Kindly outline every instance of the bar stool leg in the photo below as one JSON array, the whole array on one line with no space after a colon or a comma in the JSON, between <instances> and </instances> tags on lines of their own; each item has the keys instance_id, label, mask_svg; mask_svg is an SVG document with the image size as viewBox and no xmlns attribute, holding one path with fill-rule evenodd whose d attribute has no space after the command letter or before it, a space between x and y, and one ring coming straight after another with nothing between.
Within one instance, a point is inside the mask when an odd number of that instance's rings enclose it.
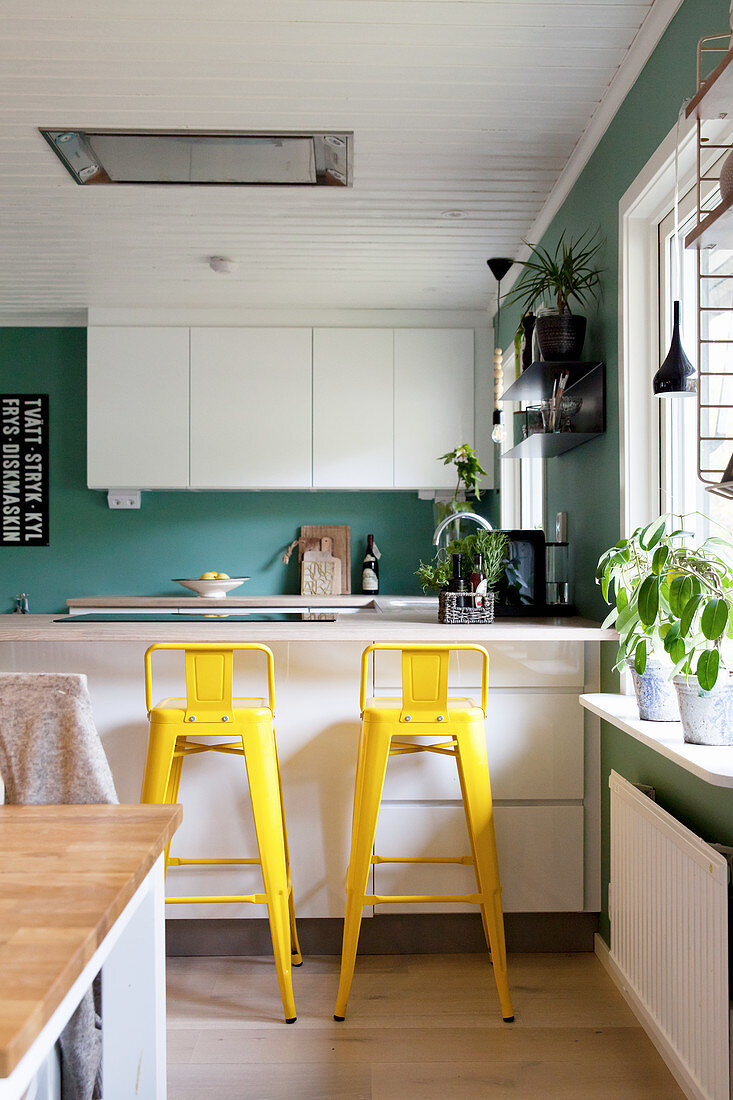
<instances>
[{"instance_id":1,"label":"bar stool leg","mask_svg":"<svg viewBox=\"0 0 733 1100\"><path fill-rule=\"evenodd\" d=\"M483 723L478 723L457 734L462 764L463 791L472 849L475 854L477 876L483 901L481 905L482 917L488 930L494 974L503 1018L507 1023L515 1019L508 982L505 941L498 859Z\"/></svg>"},{"instance_id":2,"label":"bar stool leg","mask_svg":"<svg viewBox=\"0 0 733 1100\"><path fill-rule=\"evenodd\" d=\"M473 862L477 892L481 893L481 885L478 874L477 856L474 841L472 825L468 810L468 806L460 747L458 740L454 738L456 756L455 756L462 797L462 801ZM492 959L492 953L489 929L484 906L479 906L485 941L490 960Z\"/></svg>"},{"instance_id":3,"label":"bar stool leg","mask_svg":"<svg viewBox=\"0 0 733 1100\"><path fill-rule=\"evenodd\" d=\"M279 757L275 740L275 748L278 777L278 785L281 811L287 880L289 884L288 902L289 906L289 919L291 946L291 957L292 965L297 967L302 965L303 961L298 939L295 915L294 896L287 832Z\"/></svg>"},{"instance_id":4,"label":"bar stool leg","mask_svg":"<svg viewBox=\"0 0 733 1100\"><path fill-rule=\"evenodd\" d=\"M174 725L167 729L151 724L141 796L141 803L150 804L162 804L166 802L174 761L174 755L176 744L176 730Z\"/></svg>"},{"instance_id":5,"label":"bar stool leg","mask_svg":"<svg viewBox=\"0 0 733 1100\"><path fill-rule=\"evenodd\" d=\"M391 732L380 730L363 730L356 779L351 854L347 877L347 894L340 977L334 1019L344 1021L352 981L358 945L367 882L370 869L378 816L390 748Z\"/></svg>"},{"instance_id":6,"label":"bar stool leg","mask_svg":"<svg viewBox=\"0 0 733 1100\"><path fill-rule=\"evenodd\" d=\"M281 799L276 796L279 781L274 734L271 724L258 723L242 737L251 801L267 904L276 970L286 1022L293 1023L297 1019L292 986L289 891L287 876Z\"/></svg>"}]
</instances>

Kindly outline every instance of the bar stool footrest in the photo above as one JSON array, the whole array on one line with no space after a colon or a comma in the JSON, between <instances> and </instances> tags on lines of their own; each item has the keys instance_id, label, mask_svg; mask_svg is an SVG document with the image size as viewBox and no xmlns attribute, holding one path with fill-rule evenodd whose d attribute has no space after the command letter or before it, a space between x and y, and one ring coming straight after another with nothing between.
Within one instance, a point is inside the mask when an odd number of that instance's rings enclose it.
<instances>
[{"instance_id":1,"label":"bar stool footrest","mask_svg":"<svg viewBox=\"0 0 733 1100\"><path fill-rule=\"evenodd\" d=\"M204 904L237 903L266 904L268 899L266 894L238 895L205 896L182 896L166 897L165 904Z\"/></svg>"},{"instance_id":2,"label":"bar stool footrest","mask_svg":"<svg viewBox=\"0 0 733 1100\"><path fill-rule=\"evenodd\" d=\"M393 864L453 864L474 866L474 858L470 856L452 857L386 857L375 855L371 857L371 865L395 863Z\"/></svg>"},{"instance_id":3,"label":"bar stool footrest","mask_svg":"<svg viewBox=\"0 0 733 1100\"><path fill-rule=\"evenodd\" d=\"M442 902L454 902L459 903L481 905L484 900L481 894L461 894L459 895L404 895L398 896L376 895L364 895L364 904L396 904Z\"/></svg>"}]
</instances>

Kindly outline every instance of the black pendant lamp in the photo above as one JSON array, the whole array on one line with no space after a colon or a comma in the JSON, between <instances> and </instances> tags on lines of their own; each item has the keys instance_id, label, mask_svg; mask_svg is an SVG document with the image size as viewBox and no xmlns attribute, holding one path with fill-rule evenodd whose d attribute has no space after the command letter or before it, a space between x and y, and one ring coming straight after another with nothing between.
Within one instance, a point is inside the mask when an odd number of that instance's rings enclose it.
<instances>
[{"instance_id":1,"label":"black pendant lamp","mask_svg":"<svg viewBox=\"0 0 733 1100\"><path fill-rule=\"evenodd\" d=\"M694 368L686 355L682 346L680 332L680 304L677 299L673 305L673 331L669 351L664 361L653 377L653 392L657 397L693 396L697 391L697 383Z\"/></svg>"},{"instance_id":2,"label":"black pendant lamp","mask_svg":"<svg viewBox=\"0 0 733 1100\"><path fill-rule=\"evenodd\" d=\"M487 264L498 283L497 317L496 329L499 334L501 301L501 281L515 261L505 257L494 257L487 260ZM492 440L497 444L503 442L505 433L502 421L502 412L497 403L493 411L492 425L493 423ZM498 394L503 391L503 379L501 350L497 347L494 354L495 392L495 400L499 399Z\"/></svg>"}]
</instances>

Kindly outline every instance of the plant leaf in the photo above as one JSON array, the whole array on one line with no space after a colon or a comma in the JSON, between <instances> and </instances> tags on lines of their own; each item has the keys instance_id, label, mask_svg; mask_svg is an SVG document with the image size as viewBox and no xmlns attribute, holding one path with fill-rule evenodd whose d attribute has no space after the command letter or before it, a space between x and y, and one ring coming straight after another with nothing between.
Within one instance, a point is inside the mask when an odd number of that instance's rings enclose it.
<instances>
[{"instance_id":1,"label":"plant leaf","mask_svg":"<svg viewBox=\"0 0 733 1100\"><path fill-rule=\"evenodd\" d=\"M666 544L661 546L658 546L654 553L652 561L652 571L657 575L661 575L670 552L669 548Z\"/></svg>"},{"instance_id":2,"label":"plant leaf","mask_svg":"<svg viewBox=\"0 0 733 1100\"><path fill-rule=\"evenodd\" d=\"M674 577L670 584L670 590L669 603L672 614L679 617L682 610L692 597L693 593L692 588L692 581L690 577L683 575L679 575Z\"/></svg>"},{"instance_id":3,"label":"plant leaf","mask_svg":"<svg viewBox=\"0 0 733 1100\"><path fill-rule=\"evenodd\" d=\"M659 580L657 576L652 575L645 578L639 589L638 606L640 620L644 626L651 626L656 620L659 604Z\"/></svg>"},{"instance_id":4,"label":"plant leaf","mask_svg":"<svg viewBox=\"0 0 733 1100\"><path fill-rule=\"evenodd\" d=\"M683 638L677 637L670 646L668 650L669 655L674 664L676 665L686 657L686 648Z\"/></svg>"},{"instance_id":5,"label":"plant leaf","mask_svg":"<svg viewBox=\"0 0 733 1100\"><path fill-rule=\"evenodd\" d=\"M704 650L701 654L698 660L696 673L698 682L703 690L712 690L717 680L719 667L719 654L716 648Z\"/></svg>"},{"instance_id":6,"label":"plant leaf","mask_svg":"<svg viewBox=\"0 0 733 1100\"><path fill-rule=\"evenodd\" d=\"M693 620L703 598L700 594L692 596L683 607L680 619L680 635L685 636L689 633Z\"/></svg>"},{"instance_id":7,"label":"plant leaf","mask_svg":"<svg viewBox=\"0 0 733 1100\"><path fill-rule=\"evenodd\" d=\"M651 550L659 541L663 535L666 524L666 517L659 517L642 530L639 540L642 549L647 550Z\"/></svg>"},{"instance_id":8,"label":"plant leaf","mask_svg":"<svg viewBox=\"0 0 733 1100\"><path fill-rule=\"evenodd\" d=\"M727 600L720 598L708 600L703 611L700 624L703 635L709 640L714 641L721 637L724 632L728 622L729 610Z\"/></svg>"},{"instance_id":9,"label":"plant leaf","mask_svg":"<svg viewBox=\"0 0 733 1100\"><path fill-rule=\"evenodd\" d=\"M636 671L639 675L643 675L647 662L647 646L645 640L641 640L638 644L635 651L635 658L634 662Z\"/></svg>"}]
</instances>

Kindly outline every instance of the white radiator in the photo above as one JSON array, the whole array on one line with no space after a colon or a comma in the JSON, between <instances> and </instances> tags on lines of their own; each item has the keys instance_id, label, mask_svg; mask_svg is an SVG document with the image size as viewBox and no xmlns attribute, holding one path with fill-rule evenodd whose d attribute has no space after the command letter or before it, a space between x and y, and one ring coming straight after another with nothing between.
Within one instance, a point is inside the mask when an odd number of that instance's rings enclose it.
<instances>
[{"instance_id":1,"label":"white radiator","mask_svg":"<svg viewBox=\"0 0 733 1100\"><path fill-rule=\"evenodd\" d=\"M688 1096L701 1100L729 1100L728 866L725 858L615 772L611 772L611 841L609 911L611 926L611 964L627 988L629 999Z\"/></svg>"}]
</instances>

